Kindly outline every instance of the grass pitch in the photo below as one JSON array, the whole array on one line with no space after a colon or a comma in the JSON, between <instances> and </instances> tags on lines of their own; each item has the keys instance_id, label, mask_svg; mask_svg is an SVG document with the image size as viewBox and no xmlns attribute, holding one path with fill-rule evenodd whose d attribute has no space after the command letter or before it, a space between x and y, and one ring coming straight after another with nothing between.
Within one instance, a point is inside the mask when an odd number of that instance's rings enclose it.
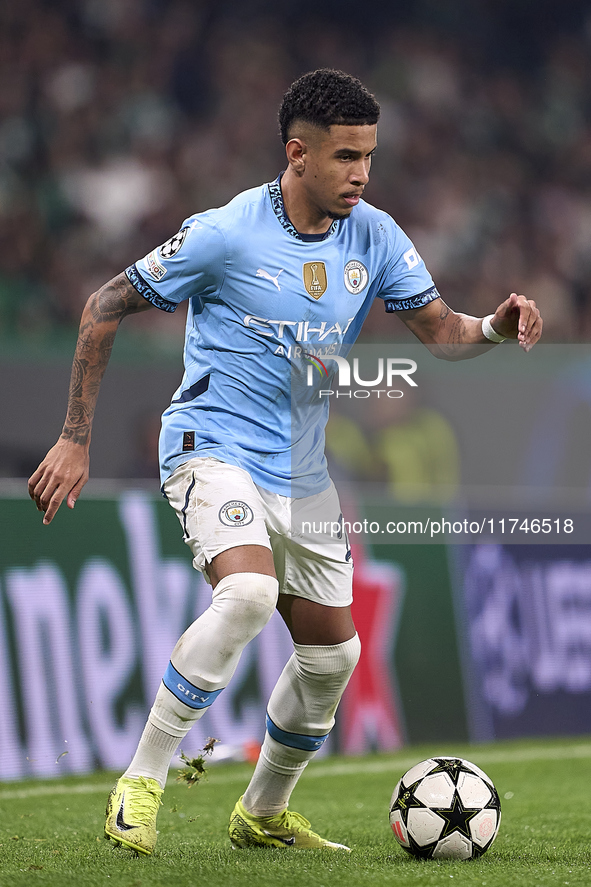
<instances>
[{"instance_id":1,"label":"grass pitch","mask_svg":"<svg viewBox=\"0 0 591 887\"><path fill-rule=\"evenodd\" d=\"M159 816L159 842L154 856L138 858L102 839L106 797L114 779L106 774L44 782L11 783L0 786L0 886L41 885L60 887L244 887L400 887L458 885L541 887L591 885L591 742L581 739L506 743L490 746L408 748L398 754L351 758L331 758L311 764L294 793L291 807L305 815L320 834L353 847L351 854L310 851L256 850L232 851L226 834L229 814L246 785L252 768L246 765L210 766L207 781L193 788L174 782L168 785ZM470 759L485 769L496 785L501 799L503 818L497 841L482 859L465 862L416 861L398 847L388 827L388 801L398 778L413 764L435 754L454 754Z\"/></svg>"}]
</instances>

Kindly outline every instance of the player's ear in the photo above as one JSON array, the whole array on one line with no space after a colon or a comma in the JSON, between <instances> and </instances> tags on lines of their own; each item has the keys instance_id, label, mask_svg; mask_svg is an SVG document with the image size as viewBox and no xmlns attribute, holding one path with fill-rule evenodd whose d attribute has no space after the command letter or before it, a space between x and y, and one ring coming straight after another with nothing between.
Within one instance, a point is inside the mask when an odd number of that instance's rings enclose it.
<instances>
[{"instance_id":1,"label":"player's ear","mask_svg":"<svg viewBox=\"0 0 591 887\"><path fill-rule=\"evenodd\" d=\"M286 145L286 155L290 166L296 174L301 175L305 169L306 155L308 150L305 141L300 138L291 138Z\"/></svg>"}]
</instances>

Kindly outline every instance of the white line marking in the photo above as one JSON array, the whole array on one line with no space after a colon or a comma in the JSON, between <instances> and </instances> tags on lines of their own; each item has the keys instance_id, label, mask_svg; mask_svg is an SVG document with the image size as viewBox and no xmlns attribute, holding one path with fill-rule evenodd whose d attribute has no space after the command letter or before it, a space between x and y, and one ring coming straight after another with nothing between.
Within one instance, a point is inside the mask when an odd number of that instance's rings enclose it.
<instances>
[{"instance_id":1,"label":"white line marking","mask_svg":"<svg viewBox=\"0 0 591 887\"><path fill-rule=\"evenodd\" d=\"M113 781L100 785L90 785L86 784L72 785L57 784L53 785L44 785L18 790L0 792L0 803L5 800L16 800L36 797L101 793L108 794L113 786Z\"/></svg>"},{"instance_id":2,"label":"white line marking","mask_svg":"<svg viewBox=\"0 0 591 887\"><path fill-rule=\"evenodd\" d=\"M558 746L550 748L494 749L483 751L476 748L466 750L461 748L458 756L466 758L478 765L500 764L551 760L591 758L591 742L574 746ZM361 760L357 762L345 762L338 764L319 764L307 770L307 778L316 777L389 773L403 773L417 762L418 754L412 756L398 757L389 761L373 761ZM438 752L433 752L431 756L437 756Z\"/></svg>"},{"instance_id":3,"label":"white line marking","mask_svg":"<svg viewBox=\"0 0 591 887\"><path fill-rule=\"evenodd\" d=\"M591 743L584 744L536 748L494 749L481 750L476 746L470 750L460 746L458 756L467 758L477 765L484 767L491 764L505 764L556 760L591 759ZM374 761L363 758L344 761L337 764L325 763L312 764L306 771L306 779L389 773L400 775L417 763L418 753L406 755L387 760ZM0 802L35 797L46 797L64 795L107 794L113 786L114 780L100 784L90 785L85 783L73 785L60 784L31 786L23 789L0 791ZM252 771L252 765L245 765L241 772L225 773L218 772L215 764L208 772L212 784L244 783ZM175 778L170 778L167 784L169 788L177 783ZM434 751L431 756L435 756L439 753Z\"/></svg>"}]
</instances>

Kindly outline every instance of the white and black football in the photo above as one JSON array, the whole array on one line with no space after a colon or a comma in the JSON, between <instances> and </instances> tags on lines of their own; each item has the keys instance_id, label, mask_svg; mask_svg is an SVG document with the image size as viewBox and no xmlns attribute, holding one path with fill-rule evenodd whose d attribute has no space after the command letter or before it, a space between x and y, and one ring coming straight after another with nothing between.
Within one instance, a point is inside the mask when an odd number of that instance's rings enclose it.
<instances>
[{"instance_id":1,"label":"white and black football","mask_svg":"<svg viewBox=\"0 0 591 887\"><path fill-rule=\"evenodd\" d=\"M432 758L413 766L398 782L391 799L389 819L394 836L402 847L411 854L421 858L450 859L464 860L480 856L488 850L497 835L501 819L500 800L492 780L477 766L461 758L442 756Z\"/></svg>"}]
</instances>

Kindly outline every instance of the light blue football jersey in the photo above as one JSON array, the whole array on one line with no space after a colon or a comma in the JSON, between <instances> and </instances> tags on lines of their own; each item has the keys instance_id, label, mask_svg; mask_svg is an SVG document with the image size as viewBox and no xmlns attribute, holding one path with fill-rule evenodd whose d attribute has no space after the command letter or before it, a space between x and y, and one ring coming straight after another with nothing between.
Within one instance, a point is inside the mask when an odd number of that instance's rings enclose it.
<instances>
[{"instance_id":1,"label":"light blue football jersey","mask_svg":"<svg viewBox=\"0 0 591 887\"><path fill-rule=\"evenodd\" d=\"M330 485L324 454L324 429L328 415L328 398L313 398L314 389L306 388L302 366L304 355L344 354L354 341L376 296L384 300L387 312L419 307L439 297L431 277L411 241L389 215L360 200L348 218L336 221L321 240L299 235L285 214L279 180L240 194L225 206L192 216L184 222L178 234L125 271L130 281L147 300L165 311L173 312L181 301L188 300L183 379L163 417L160 445L161 474L163 483L176 467L194 456L212 456L247 470L257 485L285 496L300 496L322 491Z\"/></svg>"}]
</instances>

